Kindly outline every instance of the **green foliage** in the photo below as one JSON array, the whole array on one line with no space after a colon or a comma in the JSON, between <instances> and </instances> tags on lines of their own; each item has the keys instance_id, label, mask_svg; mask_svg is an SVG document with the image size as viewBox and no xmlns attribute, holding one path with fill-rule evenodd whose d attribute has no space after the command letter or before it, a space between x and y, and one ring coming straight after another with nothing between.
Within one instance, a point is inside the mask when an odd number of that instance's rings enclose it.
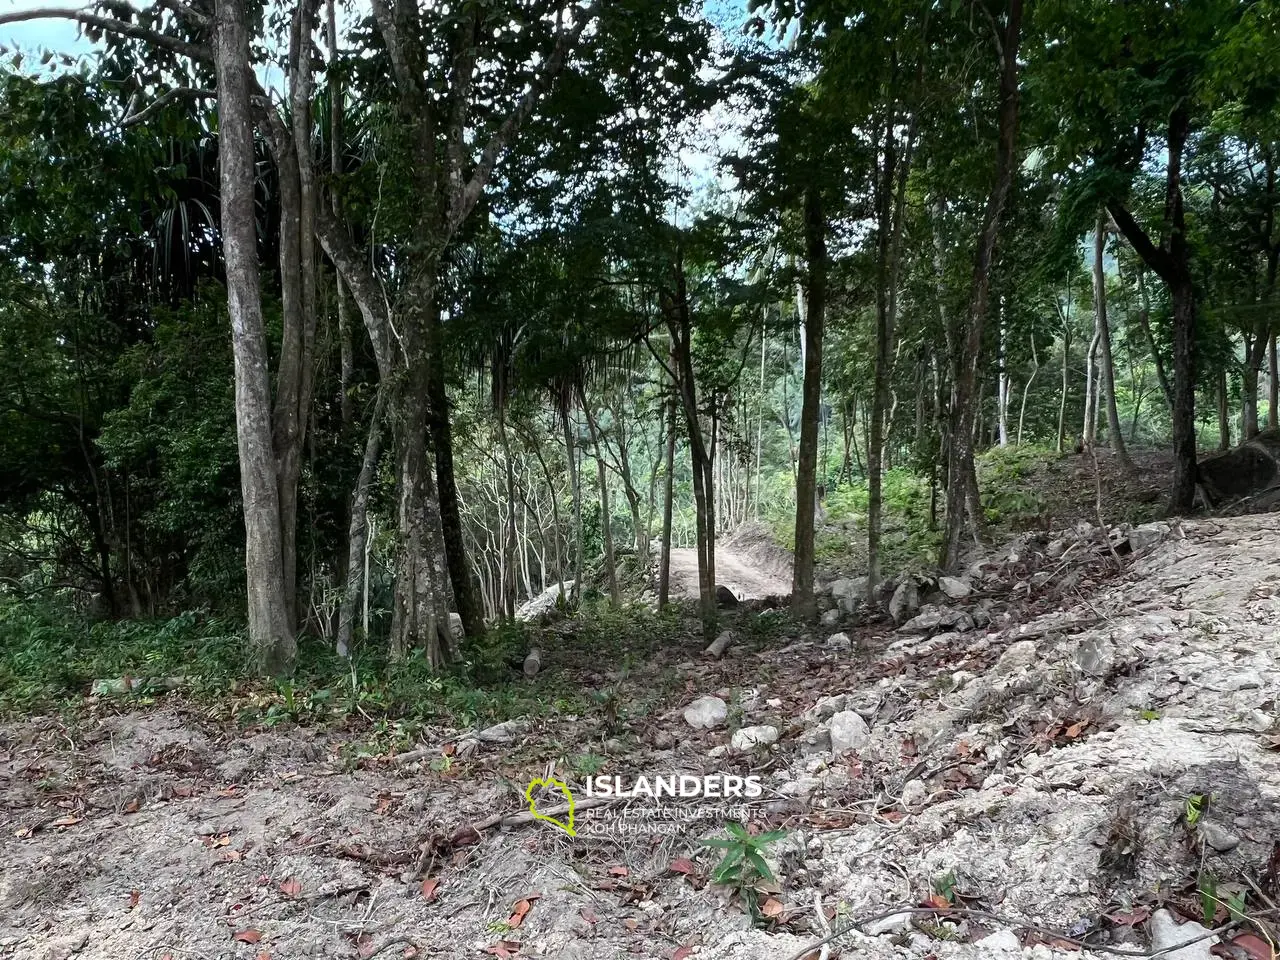
<instances>
[{"instance_id":1,"label":"green foliage","mask_svg":"<svg viewBox=\"0 0 1280 960\"><path fill-rule=\"evenodd\" d=\"M993 524L1002 524L1018 530L1044 522L1048 509L1048 500L1045 494L1035 486L1033 478L1037 471L1043 472L1044 464L1060 457L1055 451L1031 446L993 447L980 457L978 466L980 494L987 521Z\"/></svg>"},{"instance_id":2,"label":"green foliage","mask_svg":"<svg viewBox=\"0 0 1280 960\"><path fill-rule=\"evenodd\" d=\"M188 612L167 620L88 621L52 604L23 603L0 599L0 712L46 708L61 701L85 697L93 680L127 677L159 678L181 676L190 678L197 690L216 691L244 672L242 628L229 621Z\"/></svg>"},{"instance_id":3,"label":"green foliage","mask_svg":"<svg viewBox=\"0 0 1280 960\"><path fill-rule=\"evenodd\" d=\"M764 856L769 846L787 836L784 830L776 830L754 835L740 824L732 821L725 824L729 837L702 840L702 845L725 851L723 857L712 873L712 883L729 887L742 897L754 924L761 923L759 888L762 883L772 883L775 877Z\"/></svg>"}]
</instances>

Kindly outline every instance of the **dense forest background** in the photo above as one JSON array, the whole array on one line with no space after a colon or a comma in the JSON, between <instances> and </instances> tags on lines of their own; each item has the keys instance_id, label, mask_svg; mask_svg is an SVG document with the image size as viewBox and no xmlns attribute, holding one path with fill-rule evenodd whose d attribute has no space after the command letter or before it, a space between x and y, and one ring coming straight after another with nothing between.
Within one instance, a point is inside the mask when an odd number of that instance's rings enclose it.
<instances>
[{"instance_id":1,"label":"dense forest background","mask_svg":"<svg viewBox=\"0 0 1280 960\"><path fill-rule=\"evenodd\" d=\"M0 24L50 16L76 21L99 46L91 58L7 48L0 80L0 635L12 654L65 622L175 626L243 636L246 665L288 673L302 639L319 649L418 657L434 668L459 658L526 599L567 581L569 606L597 589L614 604L650 586L665 605L669 546L698 549L703 621L715 623L715 539L754 520L795 553L794 607L812 613L815 566L857 541L856 570L872 584L911 561L953 567L987 521L1012 511L1047 524L1052 504L1011 502L998 466L1014 458L1102 448L1126 471L1136 451L1167 447L1169 507L1193 509L1197 456L1278 425L1276 325L1280 5L1272 1L1021 0L753 3L750 10L669 0L552 3L545 0L467 0L449 5L160 1L144 8L105 2L94 12L32 8L0 15Z\"/></svg>"}]
</instances>

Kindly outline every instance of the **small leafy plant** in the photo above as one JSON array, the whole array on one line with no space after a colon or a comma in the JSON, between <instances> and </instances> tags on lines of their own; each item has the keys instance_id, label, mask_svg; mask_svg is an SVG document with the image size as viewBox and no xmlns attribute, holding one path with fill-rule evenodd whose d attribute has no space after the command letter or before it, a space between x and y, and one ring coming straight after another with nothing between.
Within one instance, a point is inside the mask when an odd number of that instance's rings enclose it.
<instances>
[{"instance_id":1,"label":"small leafy plant","mask_svg":"<svg viewBox=\"0 0 1280 960\"><path fill-rule=\"evenodd\" d=\"M724 855L712 874L711 882L730 888L741 895L754 924L759 925L762 919L759 896L761 885L775 883L775 877L763 855L768 847L785 836L785 831L776 830L752 836L740 823L730 821L724 825L730 836L700 841L703 845L724 851Z\"/></svg>"}]
</instances>

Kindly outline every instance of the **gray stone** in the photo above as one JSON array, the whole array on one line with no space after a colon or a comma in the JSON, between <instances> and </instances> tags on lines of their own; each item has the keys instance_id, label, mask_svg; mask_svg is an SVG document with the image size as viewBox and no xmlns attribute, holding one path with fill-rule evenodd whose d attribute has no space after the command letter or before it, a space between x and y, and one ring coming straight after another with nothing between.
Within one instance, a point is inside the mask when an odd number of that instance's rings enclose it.
<instances>
[{"instance_id":1,"label":"gray stone","mask_svg":"<svg viewBox=\"0 0 1280 960\"><path fill-rule=\"evenodd\" d=\"M832 753L838 756L848 751L863 749L870 737L870 730L865 720L853 710L843 710L832 716L829 729Z\"/></svg>"},{"instance_id":2,"label":"gray stone","mask_svg":"<svg viewBox=\"0 0 1280 960\"><path fill-rule=\"evenodd\" d=\"M944 615L940 608L932 607L923 611L899 627L899 632L906 633L924 633L937 629L943 625Z\"/></svg>"},{"instance_id":3,"label":"gray stone","mask_svg":"<svg viewBox=\"0 0 1280 960\"><path fill-rule=\"evenodd\" d=\"M837 599L847 598L860 600L865 598L865 580L845 578L834 581L831 585L831 595Z\"/></svg>"},{"instance_id":4,"label":"gray stone","mask_svg":"<svg viewBox=\"0 0 1280 960\"><path fill-rule=\"evenodd\" d=\"M967 582L950 576L939 576L938 581L938 589L949 598L953 600L963 599L972 593L972 588Z\"/></svg>"},{"instance_id":5,"label":"gray stone","mask_svg":"<svg viewBox=\"0 0 1280 960\"><path fill-rule=\"evenodd\" d=\"M900 624L912 617L919 607L919 599L918 590L914 580L908 577L896 588L889 603L889 613L895 623Z\"/></svg>"},{"instance_id":6,"label":"gray stone","mask_svg":"<svg viewBox=\"0 0 1280 960\"><path fill-rule=\"evenodd\" d=\"M1106 676L1114 666L1116 659L1116 645L1106 636L1096 635L1081 642L1076 650L1075 661L1079 670L1087 676L1100 677Z\"/></svg>"},{"instance_id":7,"label":"gray stone","mask_svg":"<svg viewBox=\"0 0 1280 960\"><path fill-rule=\"evenodd\" d=\"M881 936L898 932L909 929L914 918L914 913L897 913L877 920L871 921L864 925L863 929L868 936Z\"/></svg>"},{"instance_id":8,"label":"gray stone","mask_svg":"<svg viewBox=\"0 0 1280 960\"><path fill-rule=\"evenodd\" d=\"M826 648L841 651L847 651L852 649L852 642L848 635L843 632L838 632L830 636L825 643Z\"/></svg>"},{"instance_id":9,"label":"gray stone","mask_svg":"<svg viewBox=\"0 0 1280 960\"><path fill-rule=\"evenodd\" d=\"M1008 676L1032 665L1038 657L1038 648L1033 640L1023 640L1010 645L1001 656L994 666L993 671L997 676Z\"/></svg>"},{"instance_id":10,"label":"gray stone","mask_svg":"<svg viewBox=\"0 0 1280 960\"><path fill-rule=\"evenodd\" d=\"M810 723L818 723L826 720L843 710L847 709L848 695L844 694L821 697L814 705L802 714L802 719Z\"/></svg>"},{"instance_id":11,"label":"gray stone","mask_svg":"<svg viewBox=\"0 0 1280 960\"><path fill-rule=\"evenodd\" d=\"M1241 839L1224 827L1213 820L1200 820L1197 825L1197 831L1207 844L1215 850L1222 853L1229 852L1239 846Z\"/></svg>"},{"instance_id":12,"label":"gray stone","mask_svg":"<svg viewBox=\"0 0 1280 960\"><path fill-rule=\"evenodd\" d=\"M812 728L798 738L797 742L802 756L811 758L830 751L832 742L830 728L824 725Z\"/></svg>"},{"instance_id":13,"label":"gray stone","mask_svg":"<svg viewBox=\"0 0 1280 960\"><path fill-rule=\"evenodd\" d=\"M1160 954L1167 960L1212 960L1211 949L1217 941L1216 936L1199 939L1209 933L1208 929L1194 921L1178 924L1170 912L1162 909L1155 912L1150 919L1148 931L1151 939L1151 953ZM1173 950L1183 944L1187 945Z\"/></svg>"},{"instance_id":14,"label":"gray stone","mask_svg":"<svg viewBox=\"0 0 1280 960\"><path fill-rule=\"evenodd\" d=\"M808 801L821 785L821 781L813 777L805 776L784 784L778 789L779 794L785 797Z\"/></svg>"},{"instance_id":15,"label":"gray stone","mask_svg":"<svg viewBox=\"0 0 1280 960\"><path fill-rule=\"evenodd\" d=\"M923 781L916 779L912 779L903 786L901 801L906 807L914 807L924 802L927 796L927 789Z\"/></svg>"},{"instance_id":16,"label":"gray stone","mask_svg":"<svg viewBox=\"0 0 1280 960\"><path fill-rule=\"evenodd\" d=\"M1000 957L1007 956L1021 958L1023 954L1023 947L1017 935L1012 931L1007 929L998 931L979 940L976 944L982 952L983 957Z\"/></svg>"},{"instance_id":17,"label":"gray stone","mask_svg":"<svg viewBox=\"0 0 1280 960\"><path fill-rule=\"evenodd\" d=\"M841 610L834 608L824 612L820 619L822 625L828 627L834 626L841 619Z\"/></svg>"},{"instance_id":18,"label":"gray stone","mask_svg":"<svg viewBox=\"0 0 1280 960\"><path fill-rule=\"evenodd\" d=\"M728 714L727 703L722 699L715 696L702 696L688 705L683 712L684 721L695 729L712 729L724 723Z\"/></svg>"},{"instance_id":19,"label":"gray stone","mask_svg":"<svg viewBox=\"0 0 1280 960\"><path fill-rule=\"evenodd\" d=\"M741 728L734 733L731 739L731 747L740 752L748 752L758 747L775 743L781 734L778 728L770 725L759 725Z\"/></svg>"}]
</instances>

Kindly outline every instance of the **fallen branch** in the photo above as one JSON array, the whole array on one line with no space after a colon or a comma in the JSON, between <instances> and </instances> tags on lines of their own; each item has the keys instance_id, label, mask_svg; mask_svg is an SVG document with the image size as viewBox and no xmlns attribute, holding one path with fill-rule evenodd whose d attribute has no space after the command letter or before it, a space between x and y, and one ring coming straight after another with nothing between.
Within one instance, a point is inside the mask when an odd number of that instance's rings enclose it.
<instances>
[{"instance_id":1,"label":"fallen branch","mask_svg":"<svg viewBox=\"0 0 1280 960\"><path fill-rule=\"evenodd\" d=\"M497 827L513 827L529 825L537 819L531 811L525 810L516 813L495 815L472 826L478 833ZM575 813L616 803L623 798L609 797L589 797L574 803L573 808ZM539 810L539 816L558 818L569 813L570 806L567 802Z\"/></svg>"},{"instance_id":2,"label":"fallen branch","mask_svg":"<svg viewBox=\"0 0 1280 960\"><path fill-rule=\"evenodd\" d=\"M876 921L902 915L970 918L1002 924L1010 928L1022 928L1040 933L1082 949L1114 955L1155 960L1193 944L1219 936L1238 925L1239 921L1233 920L1196 938L1178 943L1155 952L1114 947L1078 939L1052 928L1005 915L977 909L950 907L943 909L931 907L901 906L875 914L851 920L824 937L809 944L798 952L788 956L785 960L803 960L826 944L845 934ZM1250 918L1280 913L1277 909L1250 913Z\"/></svg>"},{"instance_id":3,"label":"fallen branch","mask_svg":"<svg viewBox=\"0 0 1280 960\"><path fill-rule=\"evenodd\" d=\"M731 631L725 630L705 649L704 654L714 659L718 659L722 656L733 640L733 635Z\"/></svg>"}]
</instances>

